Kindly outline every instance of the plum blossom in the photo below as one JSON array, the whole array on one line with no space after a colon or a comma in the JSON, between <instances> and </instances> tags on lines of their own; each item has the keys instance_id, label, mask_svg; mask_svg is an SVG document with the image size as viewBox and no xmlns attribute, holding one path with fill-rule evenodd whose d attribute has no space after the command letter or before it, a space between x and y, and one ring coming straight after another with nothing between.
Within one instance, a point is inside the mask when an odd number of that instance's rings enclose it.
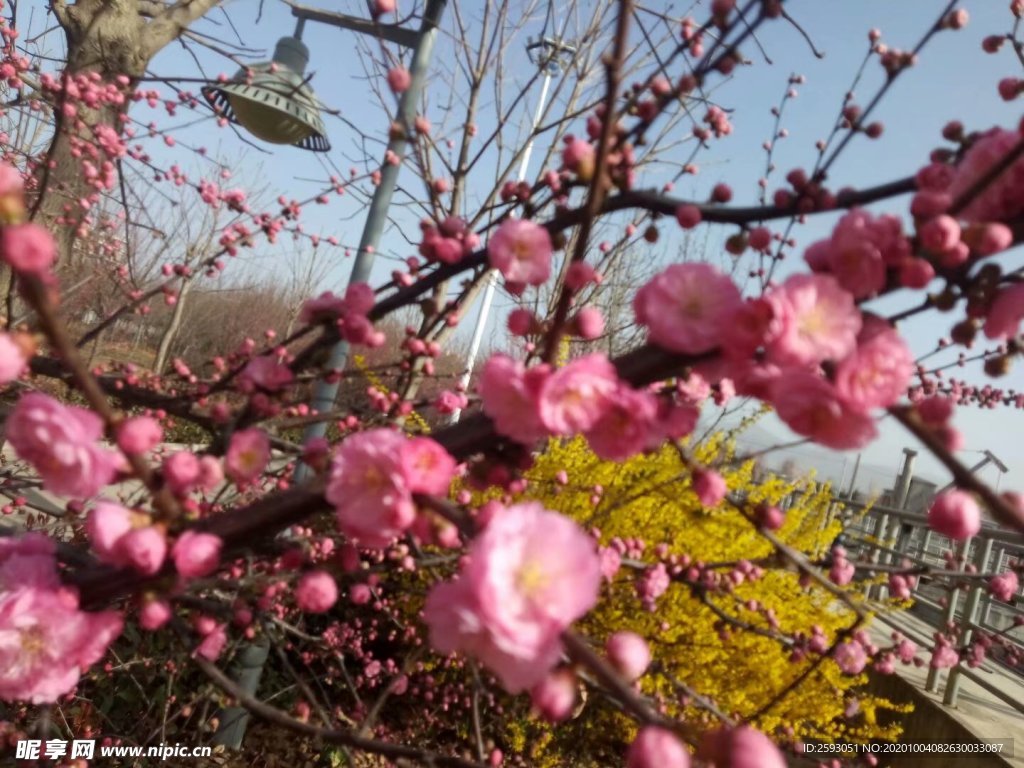
<instances>
[{"instance_id":1,"label":"plum blossom","mask_svg":"<svg viewBox=\"0 0 1024 768\"><path fill-rule=\"evenodd\" d=\"M11 334L0 332L0 385L14 381L20 377L27 367L27 360L24 352Z\"/></svg>"},{"instance_id":2,"label":"plum blossom","mask_svg":"<svg viewBox=\"0 0 1024 768\"><path fill-rule=\"evenodd\" d=\"M225 457L224 466L227 476L238 485L248 485L256 481L270 460L271 451L269 438L263 430L254 427L235 432L232 436Z\"/></svg>"},{"instance_id":3,"label":"plum blossom","mask_svg":"<svg viewBox=\"0 0 1024 768\"><path fill-rule=\"evenodd\" d=\"M835 278L828 275L814 275L798 274L790 277L777 289L768 293L768 299L773 303L776 317L786 318L781 332L768 345L770 359L782 364L802 365L816 363L829 359L839 360L847 356L856 347L856 339L862 324L861 316L854 303L853 296L842 288Z\"/></svg>"},{"instance_id":4,"label":"plum blossom","mask_svg":"<svg viewBox=\"0 0 1024 768\"><path fill-rule=\"evenodd\" d=\"M1018 159L990 183L958 215L969 222L984 221L1005 221L1024 211L1024 160ZM967 192L1014 148L1020 139L1020 134L1015 130L993 128L973 143L956 167L949 191L954 199Z\"/></svg>"},{"instance_id":5,"label":"plum blossom","mask_svg":"<svg viewBox=\"0 0 1024 768\"><path fill-rule=\"evenodd\" d=\"M19 400L7 421L7 437L19 457L33 465L40 475L45 489L58 494L78 498L84 498L96 495L101 488L113 481L121 462L121 456L97 443L103 434L103 423L99 416L84 408L64 405L55 399L41 393L34 392L25 395Z\"/></svg>"},{"instance_id":6,"label":"plum blossom","mask_svg":"<svg viewBox=\"0 0 1024 768\"><path fill-rule=\"evenodd\" d=\"M487 250L491 266L499 270L508 282L517 284L540 285L548 280L551 271L552 243L547 229L533 222L519 219L507 219L498 228L488 241Z\"/></svg>"},{"instance_id":7,"label":"plum blossom","mask_svg":"<svg viewBox=\"0 0 1024 768\"><path fill-rule=\"evenodd\" d=\"M245 367L239 377L239 388L243 391L250 392L259 389L269 392L277 392L291 384L294 379L292 371L273 356L264 355L252 359Z\"/></svg>"},{"instance_id":8,"label":"plum blossom","mask_svg":"<svg viewBox=\"0 0 1024 768\"><path fill-rule=\"evenodd\" d=\"M428 438L409 439L397 432L387 429L373 429L353 435L343 442L331 465L325 497L335 507L342 532L366 546L375 547L384 546L412 526L417 515L412 493L445 493L454 477L455 461L440 445Z\"/></svg>"},{"instance_id":9,"label":"plum blossom","mask_svg":"<svg viewBox=\"0 0 1024 768\"><path fill-rule=\"evenodd\" d=\"M461 651L476 657L494 673L509 692L518 692L538 685L561 658L561 633L596 604L600 577L600 565L593 541L572 521L531 501L497 509L486 528L470 545L467 560L457 581L440 583L429 594L424 611L432 645L442 653Z\"/></svg>"},{"instance_id":10,"label":"plum blossom","mask_svg":"<svg viewBox=\"0 0 1024 768\"><path fill-rule=\"evenodd\" d=\"M712 470L700 468L693 471L692 476L693 489L702 505L709 508L718 506L725 497L728 491L727 483L719 473Z\"/></svg>"},{"instance_id":11,"label":"plum blossom","mask_svg":"<svg viewBox=\"0 0 1024 768\"><path fill-rule=\"evenodd\" d=\"M1015 595L1020 588L1020 583L1016 572L1010 570L992 577L989 582L989 589L992 595L997 599L1006 602L1012 602Z\"/></svg>"},{"instance_id":12,"label":"plum blossom","mask_svg":"<svg viewBox=\"0 0 1024 768\"><path fill-rule=\"evenodd\" d=\"M603 415L585 435L591 448L598 457L610 461L622 461L646 449L652 441L652 435L658 415L658 400L651 392L635 390L621 383L610 398Z\"/></svg>"},{"instance_id":13,"label":"plum blossom","mask_svg":"<svg viewBox=\"0 0 1024 768\"><path fill-rule=\"evenodd\" d=\"M828 447L840 450L854 449L864 446L876 436L877 430L873 419L864 412L851 408L840 397L833 385L818 375L805 371L795 371L774 380L771 388L770 399L780 419L795 432Z\"/></svg>"},{"instance_id":14,"label":"plum blossom","mask_svg":"<svg viewBox=\"0 0 1024 768\"><path fill-rule=\"evenodd\" d=\"M709 351L719 345L727 319L741 304L740 292L731 279L708 264L690 263L672 265L645 284L634 297L634 310L638 323L647 327L650 341L668 350L688 354L697 354Z\"/></svg>"},{"instance_id":15,"label":"plum blossom","mask_svg":"<svg viewBox=\"0 0 1024 768\"><path fill-rule=\"evenodd\" d=\"M538 392L538 408L541 422L551 434L570 436L588 431L596 425L606 413L619 386L616 370L603 354L591 354L573 360L547 377Z\"/></svg>"},{"instance_id":16,"label":"plum blossom","mask_svg":"<svg viewBox=\"0 0 1024 768\"><path fill-rule=\"evenodd\" d=\"M787 762L780 751L768 737L756 729L744 725L737 728L724 728L707 735L701 744L698 756L709 760L714 768L786 768Z\"/></svg>"},{"instance_id":17,"label":"plum blossom","mask_svg":"<svg viewBox=\"0 0 1024 768\"><path fill-rule=\"evenodd\" d=\"M905 395L915 368L913 357L906 344L897 332L882 321L877 321L881 327L874 329L872 333L862 333L857 347L854 352L838 364L835 375L835 386L837 394L851 407L863 411L891 405Z\"/></svg>"},{"instance_id":18,"label":"plum blossom","mask_svg":"<svg viewBox=\"0 0 1024 768\"><path fill-rule=\"evenodd\" d=\"M1015 337L1019 332L1021 322L1024 318L1024 284L1017 283L1004 288L999 291L988 312L984 328L985 336L991 339L1007 339Z\"/></svg>"},{"instance_id":19,"label":"plum blossom","mask_svg":"<svg viewBox=\"0 0 1024 768\"><path fill-rule=\"evenodd\" d=\"M439 495L446 495L456 472L456 461L437 441L424 437L416 437L405 441L400 452L400 466L410 492Z\"/></svg>"},{"instance_id":20,"label":"plum blossom","mask_svg":"<svg viewBox=\"0 0 1024 768\"><path fill-rule=\"evenodd\" d=\"M856 675L863 671L867 663L867 655L864 648L859 642L853 641L850 641L839 644L835 649L834 654L834 658L838 666L845 674L852 675Z\"/></svg>"},{"instance_id":21,"label":"plum blossom","mask_svg":"<svg viewBox=\"0 0 1024 768\"><path fill-rule=\"evenodd\" d=\"M545 436L546 430L536 406L540 391L551 369L545 365L535 366L527 371L521 362L497 353L487 360L482 369L478 387L484 412L494 421L495 429L501 434L523 444L531 444Z\"/></svg>"},{"instance_id":22,"label":"plum blossom","mask_svg":"<svg viewBox=\"0 0 1024 768\"><path fill-rule=\"evenodd\" d=\"M114 611L89 613L79 610L77 597L69 590L30 586L0 593L0 667L4 672L0 679L0 698L9 701L22 700L37 704L50 703L72 690L78 682L81 670L99 661L122 628L122 618Z\"/></svg>"}]
</instances>

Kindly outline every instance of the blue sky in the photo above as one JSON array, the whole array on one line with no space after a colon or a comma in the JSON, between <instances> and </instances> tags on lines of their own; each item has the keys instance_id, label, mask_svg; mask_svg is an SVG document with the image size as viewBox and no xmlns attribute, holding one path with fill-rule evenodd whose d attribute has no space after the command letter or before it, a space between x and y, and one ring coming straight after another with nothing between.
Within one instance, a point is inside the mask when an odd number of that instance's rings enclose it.
<instances>
[{"instance_id":1,"label":"blue sky","mask_svg":"<svg viewBox=\"0 0 1024 768\"><path fill-rule=\"evenodd\" d=\"M679 195L705 198L715 182L726 181L734 188L736 205L755 203L766 158L760 144L772 134L771 108L779 101L791 72L808 78L787 106L783 123L790 137L777 143L775 189L788 168L811 166L815 158L814 142L829 133L840 103L866 51L868 29L879 28L887 45L909 50L937 16L946 0L791 0L785 5L826 57L818 60L793 26L781 21L767 25L759 39L772 64L752 45L743 50L752 63L715 91L716 101L730 110L735 131L698 160L703 171L675 188ZM911 174L925 162L929 150L940 143L940 129L948 119L960 118L970 130L1017 123L1020 104L1005 104L996 93L999 78L1019 74L1020 65L1009 51L991 57L980 50L982 37L1007 31L1013 22L1004 0L964 0L972 19L965 30L940 33L924 51L919 64L901 77L874 117L886 124L883 138L873 142L858 137L832 170L834 186L865 186ZM325 104L341 111L341 118L327 116L327 129L334 147L328 160L344 172L365 154L380 157L387 123L374 101L354 33L309 23L303 36L311 50L312 85ZM201 144L233 166L241 165L268 185L271 199L279 193L298 199L316 193L333 169L323 158L294 149L261 145L266 154L245 146L231 131L217 130L209 120L178 134L185 143ZM964 408L956 418L971 450L990 449L1012 468L1002 487L1024 486L1024 445L1013 426L1020 414ZM271 50L278 36L290 33L295 24L283 3L234 1L227 6L242 42L253 48ZM357 196L349 195L326 206L310 206L302 215L308 230L338 235L349 244L357 243L362 222ZM914 443L899 427L882 424L882 438L865 452L865 461L896 468L902 447ZM955 318L932 314L901 327L917 353L929 350L937 335L946 333ZM159 75L196 76L194 58L175 45L159 56L153 68ZM834 217L817 217L794 233L803 246L828 233ZM873 60L856 94L862 105L883 81L882 68ZM384 256L403 257L415 251L393 227L381 245ZM199 28L229 40L238 39L217 12ZM233 65L206 52L199 53L208 75L233 71ZM873 307L882 313L907 306L918 297L898 294ZM436 125L443 117L438 112L451 94L431 93L427 112ZM275 270L283 250L262 248L258 269ZM505 77L522 82L533 72L524 52L519 67L511 66ZM347 278L348 264L341 259L324 288L339 288ZM924 455L918 462L922 473L941 480L946 472ZM339 3L320 2L321 7L359 13L363 0ZM998 384L1019 389L1024 387L1024 375L1018 367ZM438 68L451 63L451 42L443 39L438 46ZM907 198L877 207L906 217ZM354 124L382 142L362 144L350 125ZM787 438L786 429L770 418L762 425L771 433ZM174 159L189 167L211 166L176 152ZM526 30L539 30L545 4L541 3ZM840 466L845 459L818 452L823 465ZM678 13L690 5L663 3L667 13ZM145 123L152 118L145 107L132 113ZM661 184L663 177L641 178L640 186ZM471 19L477 3L462 3L463 13ZM385 261L377 272L383 280L394 264ZM523 122L531 112L535 92L523 107ZM1016 252L1006 262L1019 267L1023 258ZM153 155L170 157L155 141ZM183 111L179 123L191 122L195 116ZM400 8L410 9L413 0L400 0ZM975 455L964 453L963 460L974 464ZM965 377L980 381L978 375L966 371ZM435 72L436 89L444 89ZM531 173L540 171L536 158Z\"/></svg>"}]
</instances>

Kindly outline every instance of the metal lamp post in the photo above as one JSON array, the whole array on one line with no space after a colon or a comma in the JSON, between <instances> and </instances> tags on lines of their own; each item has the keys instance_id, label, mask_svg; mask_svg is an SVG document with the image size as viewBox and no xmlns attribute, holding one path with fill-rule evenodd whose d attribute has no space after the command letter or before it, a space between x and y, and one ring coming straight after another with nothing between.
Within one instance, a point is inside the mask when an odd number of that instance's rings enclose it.
<instances>
[{"instance_id":1,"label":"metal lamp post","mask_svg":"<svg viewBox=\"0 0 1024 768\"><path fill-rule=\"evenodd\" d=\"M306 19L376 36L413 49L409 88L401 95L397 119L404 127L411 128L423 88L439 25L448 0L427 0L420 28L414 31L291 3L293 16L299 19L295 35L279 40L273 61L242 70L232 82L205 87L204 95L224 117L250 130L258 137L274 143L291 144L314 151L325 151L329 148L315 97L303 78L309 50L299 39ZM387 151L398 158L398 163L383 163L380 181L375 190L349 280L349 284L368 281L407 145L405 131L392 132ZM266 644L252 643L243 648L237 658L236 681L249 695L255 693L267 655ZM234 706L222 711L215 742L236 749L240 747L248 723L248 711ZM339 384L320 381L316 387L312 405L323 413L333 407ZM342 341L332 349L327 370L344 369L349 347ZM326 421L307 427L303 440L326 434ZM295 477L300 480L308 476L309 468L300 462Z\"/></svg>"},{"instance_id":2,"label":"metal lamp post","mask_svg":"<svg viewBox=\"0 0 1024 768\"><path fill-rule=\"evenodd\" d=\"M562 56L566 55L570 59L576 52L576 48L556 38L545 38L538 41L530 41L527 48L532 57L534 50L541 51L535 62L544 69L544 77L541 92L531 126L530 137L523 153L517 175L517 181L523 181L526 177L534 143L534 134L545 109L552 77L564 67ZM486 282L479 312L471 341L465 369L459 381L460 388L464 390L468 388L487 324L496 289L497 275L492 269L484 278ZM454 424L459 422L462 410L458 409L452 413L450 421Z\"/></svg>"}]
</instances>

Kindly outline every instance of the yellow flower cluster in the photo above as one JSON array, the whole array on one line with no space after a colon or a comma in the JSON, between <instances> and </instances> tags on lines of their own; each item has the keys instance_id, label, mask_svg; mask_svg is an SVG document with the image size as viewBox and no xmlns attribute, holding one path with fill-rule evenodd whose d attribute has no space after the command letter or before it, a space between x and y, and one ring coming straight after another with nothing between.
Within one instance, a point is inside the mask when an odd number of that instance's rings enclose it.
<instances>
[{"instance_id":1,"label":"yellow flower cluster","mask_svg":"<svg viewBox=\"0 0 1024 768\"><path fill-rule=\"evenodd\" d=\"M749 559L765 569L763 578L742 582L730 594L704 593L676 582L658 600L656 613L644 609L635 591L639 564L627 562L579 630L597 643L616 631L629 628L649 640L654 660L652 671L641 680L644 692L664 699L669 714L702 728L715 726L717 719L694 699L705 696L719 712L750 721L761 730L782 738L864 741L896 738L900 729L889 713L906 709L865 691L867 676L845 676L829 658L808 673L814 657L796 661L780 637L821 628L830 641L854 622L855 615L820 585L802 583L798 573L777 557L773 546L742 513L726 502L713 509L703 508L692 489L689 471L674 446L621 463L602 461L580 440L552 442L528 474L529 486L523 498L534 499L577 520L584 528L598 528L603 545L617 537L645 542L644 562L655 562L654 547L664 543L669 552L728 571L731 563ZM824 557L840 530L829 487L811 480L793 481L769 474L756 482L754 462L734 462L732 444L719 434L690 449L694 462L720 466L731 491L753 504L763 503L787 506L784 526L776 533L783 542L814 560ZM539 722L509 721L508 739L525 747L535 765L574 765L601 765L598 753L630 739L631 723L598 702L589 702L577 719L542 738L547 729Z\"/></svg>"}]
</instances>

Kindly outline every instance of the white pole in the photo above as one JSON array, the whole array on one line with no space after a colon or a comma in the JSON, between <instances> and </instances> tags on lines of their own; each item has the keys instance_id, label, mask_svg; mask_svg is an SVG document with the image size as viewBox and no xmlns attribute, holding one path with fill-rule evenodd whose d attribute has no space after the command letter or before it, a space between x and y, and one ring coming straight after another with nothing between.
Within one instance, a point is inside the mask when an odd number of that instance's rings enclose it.
<instances>
[{"instance_id":1,"label":"white pole","mask_svg":"<svg viewBox=\"0 0 1024 768\"><path fill-rule=\"evenodd\" d=\"M497 274L492 270L484 277L485 285L482 301L471 342L464 372L460 379L460 388L464 390L468 388L487 323L496 288ZM534 143L534 135L544 111L554 67L547 63L540 97L531 127L530 136L522 157L516 181L523 181L526 176ZM452 413L451 424L459 423L461 415L461 408Z\"/></svg>"}]
</instances>

